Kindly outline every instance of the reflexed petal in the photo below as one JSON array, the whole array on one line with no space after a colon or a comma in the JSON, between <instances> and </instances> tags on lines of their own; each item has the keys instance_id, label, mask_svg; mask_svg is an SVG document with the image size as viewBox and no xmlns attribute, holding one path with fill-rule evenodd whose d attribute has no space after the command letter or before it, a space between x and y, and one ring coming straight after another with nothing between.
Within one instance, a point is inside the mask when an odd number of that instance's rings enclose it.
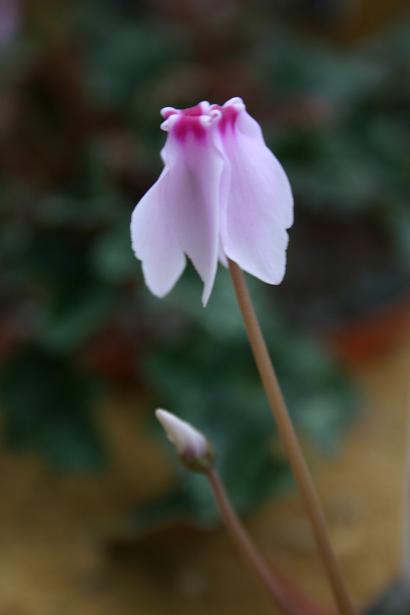
<instances>
[{"instance_id":1,"label":"reflexed petal","mask_svg":"<svg viewBox=\"0 0 410 615\"><path fill-rule=\"evenodd\" d=\"M187 140L183 145L175 143L175 147L183 151L178 154L179 161L172 170L172 195L177 198L175 209L175 223L180 244L184 252L191 260L204 283L202 299L204 306L207 302L212 290L217 269L218 259L219 239L220 182L223 165L223 159L214 147L212 143L200 144L193 138Z\"/></svg>"},{"instance_id":2,"label":"reflexed petal","mask_svg":"<svg viewBox=\"0 0 410 615\"><path fill-rule=\"evenodd\" d=\"M246 271L268 283L277 284L281 282L285 272L288 237L286 230L293 223L293 199L289 182L279 162L265 145L259 125L244 110L240 110L233 129L227 131L222 137L225 154L229 162L230 172L224 176L224 191L226 206L222 226L222 240L226 256L235 262Z\"/></svg>"},{"instance_id":3,"label":"reflexed petal","mask_svg":"<svg viewBox=\"0 0 410 615\"><path fill-rule=\"evenodd\" d=\"M141 260L145 283L153 294L159 297L165 296L172 288L184 270L186 260L177 235L175 229L172 210L167 201L169 178L169 169L164 169L159 179L143 197L132 213L131 230L132 246L136 256Z\"/></svg>"},{"instance_id":4,"label":"reflexed petal","mask_svg":"<svg viewBox=\"0 0 410 615\"><path fill-rule=\"evenodd\" d=\"M223 159L214 146L208 134L205 130L200 139L196 134L189 132L181 139L170 133L163 151L165 169L158 181L144 197L134 211L132 222L133 247L136 254L143 262L144 275L147 285L155 294L162 296L170 290L182 272L185 262L184 253L190 258L204 283L203 304L207 303L212 289L216 273L218 260L219 233L220 183L223 164Z\"/></svg>"}]
</instances>

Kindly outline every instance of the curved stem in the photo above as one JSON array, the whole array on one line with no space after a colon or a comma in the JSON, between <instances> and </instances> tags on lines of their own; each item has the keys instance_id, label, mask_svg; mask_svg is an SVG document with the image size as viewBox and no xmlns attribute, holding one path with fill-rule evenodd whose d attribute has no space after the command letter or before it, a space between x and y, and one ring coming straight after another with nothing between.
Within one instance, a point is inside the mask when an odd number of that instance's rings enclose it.
<instances>
[{"instance_id":1,"label":"curved stem","mask_svg":"<svg viewBox=\"0 0 410 615\"><path fill-rule=\"evenodd\" d=\"M231 537L244 557L254 569L275 601L277 605L285 615L302 615L302 611L292 603L287 593L283 588L281 581L270 571L264 559L249 537L232 507L218 473L213 467L206 474L212 488L216 502L227 529Z\"/></svg>"},{"instance_id":2,"label":"curved stem","mask_svg":"<svg viewBox=\"0 0 410 615\"><path fill-rule=\"evenodd\" d=\"M319 498L290 418L282 392L265 343L242 270L236 263L229 261L229 269L249 340L257 366L280 436L288 460L293 472L305 510L311 524L319 554L328 577L339 612L343 615L354 615L355 609L347 585L332 548Z\"/></svg>"}]
</instances>

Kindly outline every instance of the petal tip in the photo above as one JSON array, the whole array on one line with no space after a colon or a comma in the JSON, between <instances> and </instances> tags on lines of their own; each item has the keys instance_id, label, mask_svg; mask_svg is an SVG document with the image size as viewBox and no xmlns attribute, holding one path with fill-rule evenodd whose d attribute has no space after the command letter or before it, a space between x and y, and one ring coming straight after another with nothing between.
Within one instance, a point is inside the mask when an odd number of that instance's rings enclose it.
<instances>
[{"instance_id":1,"label":"petal tip","mask_svg":"<svg viewBox=\"0 0 410 615\"><path fill-rule=\"evenodd\" d=\"M241 97L232 97L232 98L225 102L223 106L224 107L226 107L233 106L239 110L246 109L246 105Z\"/></svg>"},{"instance_id":2,"label":"petal tip","mask_svg":"<svg viewBox=\"0 0 410 615\"><path fill-rule=\"evenodd\" d=\"M167 119L171 115L177 113L177 109L173 108L175 107L168 106L167 107L163 107L160 111L160 115L165 119Z\"/></svg>"}]
</instances>

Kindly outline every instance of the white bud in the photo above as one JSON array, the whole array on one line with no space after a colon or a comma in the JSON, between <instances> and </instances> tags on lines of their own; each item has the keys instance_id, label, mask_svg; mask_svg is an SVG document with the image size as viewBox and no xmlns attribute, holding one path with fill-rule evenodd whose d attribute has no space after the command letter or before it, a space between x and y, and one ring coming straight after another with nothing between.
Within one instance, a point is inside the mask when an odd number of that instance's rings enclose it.
<instances>
[{"instance_id":1,"label":"white bud","mask_svg":"<svg viewBox=\"0 0 410 615\"><path fill-rule=\"evenodd\" d=\"M191 425L168 411L161 409L156 409L155 414L165 431L168 438L175 447L181 459L190 469L198 471L205 471L212 466L214 457L212 449L208 441L205 436Z\"/></svg>"}]
</instances>

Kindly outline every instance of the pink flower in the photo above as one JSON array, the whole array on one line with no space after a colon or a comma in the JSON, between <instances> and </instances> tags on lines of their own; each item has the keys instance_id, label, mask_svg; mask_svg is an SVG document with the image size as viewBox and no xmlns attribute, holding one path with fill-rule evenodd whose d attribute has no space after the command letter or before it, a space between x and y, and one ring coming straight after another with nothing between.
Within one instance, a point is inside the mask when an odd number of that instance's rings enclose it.
<instances>
[{"instance_id":1,"label":"pink flower","mask_svg":"<svg viewBox=\"0 0 410 615\"><path fill-rule=\"evenodd\" d=\"M247 272L270 284L279 284L284 277L288 239L287 230L293 223L293 197L286 174L278 161L265 144L260 126L247 112L241 98L233 98L221 106L202 102L191 108L180 110L169 107L162 109L161 113L164 118L161 128L169 133L161 154L165 166L157 182L148 190L134 210L131 223L132 244L135 254L141 261L146 284L153 294L162 297L170 291L184 270L188 255L204 284L202 300L205 306L211 293L219 261L226 265L229 258Z\"/></svg>"}]
</instances>

